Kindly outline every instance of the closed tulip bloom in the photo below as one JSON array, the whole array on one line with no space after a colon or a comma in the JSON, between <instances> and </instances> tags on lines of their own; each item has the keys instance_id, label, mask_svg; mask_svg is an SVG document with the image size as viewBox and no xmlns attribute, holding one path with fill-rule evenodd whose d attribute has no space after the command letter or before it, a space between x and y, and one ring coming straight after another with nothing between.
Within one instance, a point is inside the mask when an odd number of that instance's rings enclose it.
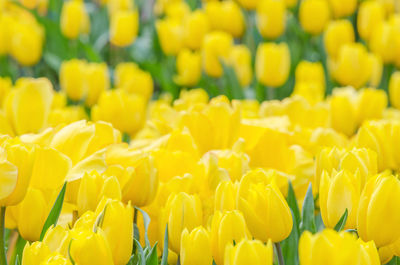
<instances>
[{"instance_id":1,"label":"closed tulip bloom","mask_svg":"<svg viewBox=\"0 0 400 265\"><path fill-rule=\"evenodd\" d=\"M339 55L340 48L345 44L351 43L355 41L354 31L353 26L350 21L346 20L338 20L334 21L331 21L328 25L324 35L324 43L325 49L327 53L330 57L335 58Z\"/></svg>"},{"instance_id":2,"label":"closed tulip bloom","mask_svg":"<svg viewBox=\"0 0 400 265\"><path fill-rule=\"evenodd\" d=\"M69 39L76 39L79 35L88 31L87 26L88 28L89 19L85 9L84 2L82 1L77 1L72 0L64 2L61 13L60 21L61 31L63 35Z\"/></svg>"},{"instance_id":3,"label":"closed tulip bloom","mask_svg":"<svg viewBox=\"0 0 400 265\"><path fill-rule=\"evenodd\" d=\"M232 65L234 69L239 82L242 87L246 87L251 83L253 75L252 70L251 52L250 51L245 45L235 45L232 49L229 60L230 64Z\"/></svg>"},{"instance_id":4,"label":"closed tulip bloom","mask_svg":"<svg viewBox=\"0 0 400 265\"><path fill-rule=\"evenodd\" d=\"M179 21L183 21L185 17L186 17L190 14L191 10L189 5L184 1L179 1L171 3L166 9L166 11L165 13L166 17L179 20Z\"/></svg>"},{"instance_id":5,"label":"closed tulip bloom","mask_svg":"<svg viewBox=\"0 0 400 265\"><path fill-rule=\"evenodd\" d=\"M88 90L86 101L86 105L90 107L97 103L98 99L103 91L109 89L110 83L110 79L107 65L104 63L89 63L86 68L86 79Z\"/></svg>"},{"instance_id":6,"label":"closed tulip bloom","mask_svg":"<svg viewBox=\"0 0 400 265\"><path fill-rule=\"evenodd\" d=\"M384 246L394 243L400 236L400 231L399 227L400 221L400 215L397 211L393 211L400 202L400 181L392 175L382 174L370 179L365 186L361 196L358 212L357 230L360 237L365 241L373 240L378 247ZM384 226L382 226L382 220L384 220Z\"/></svg>"},{"instance_id":7,"label":"closed tulip bloom","mask_svg":"<svg viewBox=\"0 0 400 265\"><path fill-rule=\"evenodd\" d=\"M307 0L301 2L299 13L300 19L300 23L303 29L310 34L317 35L323 32L330 19L330 8L327 0Z\"/></svg>"},{"instance_id":8,"label":"closed tulip bloom","mask_svg":"<svg viewBox=\"0 0 400 265\"><path fill-rule=\"evenodd\" d=\"M214 32L207 34L203 41L202 51L203 67L206 73L210 76L218 78L223 75L223 69L220 61L227 61L229 57L231 49L233 46L233 40L232 36L224 32Z\"/></svg>"},{"instance_id":9,"label":"closed tulip bloom","mask_svg":"<svg viewBox=\"0 0 400 265\"><path fill-rule=\"evenodd\" d=\"M348 217L345 225L345 229L355 229L356 227L358 205L361 192L361 178L359 173L353 174L345 170L334 172L330 175L325 171L322 175L319 190L320 206L322 218L326 227L330 228L334 228L347 208L348 211Z\"/></svg>"},{"instance_id":10,"label":"closed tulip bloom","mask_svg":"<svg viewBox=\"0 0 400 265\"><path fill-rule=\"evenodd\" d=\"M156 21L156 26L158 37L161 47L162 51L167 55L177 55L184 45L184 34L183 27L179 21L175 19L168 18Z\"/></svg>"},{"instance_id":11,"label":"closed tulip bloom","mask_svg":"<svg viewBox=\"0 0 400 265\"><path fill-rule=\"evenodd\" d=\"M350 89L339 90L335 91L331 97L329 102L330 106L330 123L332 128L339 132L343 133L348 136L353 135L356 129L357 125L357 115L355 106L353 104L354 96L354 91Z\"/></svg>"},{"instance_id":12,"label":"closed tulip bloom","mask_svg":"<svg viewBox=\"0 0 400 265\"><path fill-rule=\"evenodd\" d=\"M133 209L130 204L126 205L116 200L108 200L104 207L100 207L101 203L99 205L98 209L96 210L99 214L104 213L102 221L100 227L104 232L106 238L110 247L113 259L115 265L126 265L128 262L131 256L133 245Z\"/></svg>"},{"instance_id":13,"label":"closed tulip bloom","mask_svg":"<svg viewBox=\"0 0 400 265\"><path fill-rule=\"evenodd\" d=\"M385 18L385 11L382 4L377 1L365 1L360 4L359 11L357 19L357 27L361 38L368 41L370 38L371 34L376 26L383 22Z\"/></svg>"},{"instance_id":14,"label":"closed tulip bloom","mask_svg":"<svg viewBox=\"0 0 400 265\"><path fill-rule=\"evenodd\" d=\"M302 61L297 65L295 73L296 83L299 82L316 83L320 85L324 88L325 88L325 75L323 67L323 65L319 62Z\"/></svg>"},{"instance_id":15,"label":"closed tulip bloom","mask_svg":"<svg viewBox=\"0 0 400 265\"><path fill-rule=\"evenodd\" d=\"M51 253L50 249L48 247L45 243L39 242L33 242L32 244L28 243L25 246L23 251L22 260L22 264L24 265L28 265L41 264L41 262L45 260Z\"/></svg>"},{"instance_id":16,"label":"closed tulip bloom","mask_svg":"<svg viewBox=\"0 0 400 265\"><path fill-rule=\"evenodd\" d=\"M211 26L213 30L219 30L227 32L236 38L240 37L243 35L245 28L245 21L244 16L239 6L236 2L232 1L228 1L220 2L214 1L216 2L211 2L206 5L205 10L210 22Z\"/></svg>"},{"instance_id":17,"label":"closed tulip bloom","mask_svg":"<svg viewBox=\"0 0 400 265\"><path fill-rule=\"evenodd\" d=\"M180 260L182 265L207 265L211 264L213 260L211 250L211 246L210 235L208 231L201 226L195 228L189 233L187 229L184 229L182 233L181 241Z\"/></svg>"},{"instance_id":18,"label":"closed tulip bloom","mask_svg":"<svg viewBox=\"0 0 400 265\"><path fill-rule=\"evenodd\" d=\"M277 44L273 43L263 43L265 44L260 44L257 50L255 67L257 78L259 82L266 86L273 87L277 87L281 86L285 83L287 79L289 74L291 61L290 56L290 52L288 47L286 43Z\"/></svg>"},{"instance_id":19,"label":"closed tulip bloom","mask_svg":"<svg viewBox=\"0 0 400 265\"><path fill-rule=\"evenodd\" d=\"M128 0L116 0L112 1L104 0L104 1L107 6L108 12L110 16L114 13L119 11L123 11L132 10L134 7L133 2Z\"/></svg>"},{"instance_id":20,"label":"closed tulip bloom","mask_svg":"<svg viewBox=\"0 0 400 265\"><path fill-rule=\"evenodd\" d=\"M272 242L269 240L266 246L261 241L255 240L250 240L244 239L234 246L231 244L226 247L225 254L225 265L244 265L248 264L261 265L273 265L273 249Z\"/></svg>"},{"instance_id":21,"label":"closed tulip bloom","mask_svg":"<svg viewBox=\"0 0 400 265\"><path fill-rule=\"evenodd\" d=\"M330 5L334 16L335 18L339 18L349 16L353 14L356 11L357 7L357 0L329 0Z\"/></svg>"},{"instance_id":22,"label":"closed tulip bloom","mask_svg":"<svg viewBox=\"0 0 400 265\"><path fill-rule=\"evenodd\" d=\"M296 6L298 2L298 0L284 0L285 4L287 8L292 8Z\"/></svg>"},{"instance_id":23,"label":"closed tulip bloom","mask_svg":"<svg viewBox=\"0 0 400 265\"><path fill-rule=\"evenodd\" d=\"M238 3L244 8L248 10L252 10L256 9L258 2L258 0L237 0Z\"/></svg>"},{"instance_id":24,"label":"closed tulip bloom","mask_svg":"<svg viewBox=\"0 0 400 265\"><path fill-rule=\"evenodd\" d=\"M398 49L400 41L399 32L395 26L386 21L384 21L376 26L372 32L370 38L369 44L371 51L380 56L385 64L394 63L397 55L396 52Z\"/></svg>"},{"instance_id":25,"label":"closed tulip bloom","mask_svg":"<svg viewBox=\"0 0 400 265\"><path fill-rule=\"evenodd\" d=\"M372 88L366 88L361 90L358 94L357 107L357 113L358 123L361 124L367 120L377 119L381 119L384 111L388 105L388 101L387 94L385 91Z\"/></svg>"},{"instance_id":26,"label":"closed tulip bloom","mask_svg":"<svg viewBox=\"0 0 400 265\"><path fill-rule=\"evenodd\" d=\"M184 34L184 40L185 46L193 50L197 50L201 48L201 45L206 34L209 32L210 28L208 18L205 13L201 10L196 10L187 16L184 22L183 28Z\"/></svg>"},{"instance_id":27,"label":"closed tulip bloom","mask_svg":"<svg viewBox=\"0 0 400 265\"><path fill-rule=\"evenodd\" d=\"M295 85L292 95L293 96L297 95L302 97L306 99L311 105L315 105L319 102L323 101L325 95L325 91L324 87L317 83L309 82L311 83L305 82L296 82Z\"/></svg>"},{"instance_id":28,"label":"closed tulip bloom","mask_svg":"<svg viewBox=\"0 0 400 265\"><path fill-rule=\"evenodd\" d=\"M223 212L224 211L231 211L237 209L237 198L238 184L237 182L233 183L232 181L222 181L217 187L216 192L215 190L214 206L214 210Z\"/></svg>"},{"instance_id":29,"label":"closed tulip bloom","mask_svg":"<svg viewBox=\"0 0 400 265\"><path fill-rule=\"evenodd\" d=\"M123 90L119 89L103 92L97 104L92 109L92 116L95 121L101 120L112 123L114 127L125 133L132 134L136 133L141 127L144 121L146 104L146 101L143 96L133 94L129 94Z\"/></svg>"},{"instance_id":30,"label":"closed tulip bloom","mask_svg":"<svg viewBox=\"0 0 400 265\"><path fill-rule=\"evenodd\" d=\"M32 22L22 22L18 21L12 25L12 37L7 41L10 41L10 55L20 64L24 66L30 66L34 65L41 59L42 55L44 36L44 31L41 25ZM30 45L26 45L27 42Z\"/></svg>"},{"instance_id":31,"label":"closed tulip bloom","mask_svg":"<svg viewBox=\"0 0 400 265\"><path fill-rule=\"evenodd\" d=\"M389 84L389 92L390 102L392 106L398 109L400 109L400 72L396 72L391 75L391 76Z\"/></svg>"},{"instance_id":32,"label":"closed tulip bloom","mask_svg":"<svg viewBox=\"0 0 400 265\"><path fill-rule=\"evenodd\" d=\"M373 87L378 88L381 82L383 71L383 62L380 56L377 55L373 53L369 54L369 56L372 65L372 69L371 76L368 83L370 85L369 86Z\"/></svg>"},{"instance_id":33,"label":"closed tulip bloom","mask_svg":"<svg viewBox=\"0 0 400 265\"><path fill-rule=\"evenodd\" d=\"M161 224L160 231L165 231L165 225L168 224L168 229L169 241L168 248L176 253L180 253L181 240L181 236L184 229L191 231L196 227L202 225L202 221L203 216L202 209L202 204L199 197L196 195L189 195L185 192L181 192L177 194L171 194L168 199L164 208L161 213L162 218L160 224Z\"/></svg>"},{"instance_id":34,"label":"closed tulip bloom","mask_svg":"<svg viewBox=\"0 0 400 265\"><path fill-rule=\"evenodd\" d=\"M87 97L88 93L88 87L86 83L86 79L85 72L87 65L85 61L76 59L73 59L68 61L64 61L61 65L60 72L59 76L61 89L65 92L70 99L75 101L79 101Z\"/></svg>"},{"instance_id":35,"label":"closed tulip bloom","mask_svg":"<svg viewBox=\"0 0 400 265\"><path fill-rule=\"evenodd\" d=\"M261 172L255 174L250 172L243 177L240 183L238 194L238 208L242 211L248 225L249 229L254 237L266 243L270 239L274 242L279 242L288 237L292 229L293 223L291 212L289 207L285 199L275 183L268 183L270 182L266 175Z\"/></svg>"},{"instance_id":36,"label":"closed tulip bloom","mask_svg":"<svg viewBox=\"0 0 400 265\"><path fill-rule=\"evenodd\" d=\"M178 84L182 86L195 86L199 82L201 75L202 70L201 59L201 54L198 52L192 52L188 49L184 49L179 52L176 61L176 66L178 75L174 77L174 81Z\"/></svg>"},{"instance_id":37,"label":"closed tulip bloom","mask_svg":"<svg viewBox=\"0 0 400 265\"><path fill-rule=\"evenodd\" d=\"M264 38L271 39L276 39L284 33L286 25L286 9L285 4L283 0L261 0L257 6L256 13L257 27L260 33Z\"/></svg>"},{"instance_id":38,"label":"closed tulip bloom","mask_svg":"<svg viewBox=\"0 0 400 265\"><path fill-rule=\"evenodd\" d=\"M44 265L72 265L71 261L62 255L57 253L52 253L41 263L39 264Z\"/></svg>"},{"instance_id":39,"label":"closed tulip bloom","mask_svg":"<svg viewBox=\"0 0 400 265\"><path fill-rule=\"evenodd\" d=\"M10 45L7 40L11 37L10 29L15 22L13 16L12 16L6 13L8 12L3 12L2 16L0 16L0 55L4 55L8 53L10 49Z\"/></svg>"},{"instance_id":40,"label":"closed tulip bloom","mask_svg":"<svg viewBox=\"0 0 400 265\"><path fill-rule=\"evenodd\" d=\"M250 234L246 225L246 222L241 212L237 210L233 211L229 211L223 212L216 211L212 219L211 228L211 239L212 251L214 259L217 264L224 264L224 259L225 251L226 247L234 242L239 242L243 239L250 239Z\"/></svg>"},{"instance_id":41,"label":"closed tulip bloom","mask_svg":"<svg viewBox=\"0 0 400 265\"><path fill-rule=\"evenodd\" d=\"M117 11L111 15L110 30L110 42L114 45L119 47L123 47L131 45L137 37L139 26L139 15L137 10L128 10L126 11Z\"/></svg>"}]
</instances>

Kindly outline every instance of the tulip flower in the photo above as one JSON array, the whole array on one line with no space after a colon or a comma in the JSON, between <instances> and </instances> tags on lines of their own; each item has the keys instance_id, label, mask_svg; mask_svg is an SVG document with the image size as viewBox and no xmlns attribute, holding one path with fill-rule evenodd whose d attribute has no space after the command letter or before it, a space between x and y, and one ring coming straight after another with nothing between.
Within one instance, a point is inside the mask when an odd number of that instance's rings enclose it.
<instances>
[{"instance_id":1,"label":"tulip flower","mask_svg":"<svg viewBox=\"0 0 400 265\"><path fill-rule=\"evenodd\" d=\"M237 2L244 8L248 10L252 10L256 9L258 2L258 0L238 0Z\"/></svg>"},{"instance_id":2,"label":"tulip flower","mask_svg":"<svg viewBox=\"0 0 400 265\"><path fill-rule=\"evenodd\" d=\"M183 42L184 34L183 28L179 21L175 19L165 18L167 19L160 20L156 22L156 27L158 36L162 50L166 55L177 55L182 48L184 44Z\"/></svg>"},{"instance_id":3,"label":"tulip flower","mask_svg":"<svg viewBox=\"0 0 400 265\"><path fill-rule=\"evenodd\" d=\"M97 103L98 99L104 90L108 90L110 85L110 79L107 65L104 63L91 63L87 65L85 70L86 74L87 95L86 100L86 105L90 107Z\"/></svg>"},{"instance_id":4,"label":"tulip flower","mask_svg":"<svg viewBox=\"0 0 400 265\"><path fill-rule=\"evenodd\" d=\"M184 21L183 25L184 29L183 28L184 34L184 42L185 46L193 50L197 50L200 49L204 38L210 29L210 25L208 19L204 11L198 9L187 16Z\"/></svg>"},{"instance_id":5,"label":"tulip flower","mask_svg":"<svg viewBox=\"0 0 400 265\"><path fill-rule=\"evenodd\" d=\"M76 39L80 34L84 33L88 33L90 24L89 25L90 21L85 9L84 2L80 1L76 1L70 0L71 1L64 2L61 13L60 21L61 31L63 35L70 39Z\"/></svg>"},{"instance_id":6,"label":"tulip flower","mask_svg":"<svg viewBox=\"0 0 400 265\"><path fill-rule=\"evenodd\" d=\"M176 66L178 75L174 77L174 81L178 84L182 86L195 86L199 81L201 77L201 56L199 52L192 52L189 50L185 49L180 51L177 57Z\"/></svg>"},{"instance_id":7,"label":"tulip flower","mask_svg":"<svg viewBox=\"0 0 400 265\"><path fill-rule=\"evenodd\" d=\"M316 83L325 88L325 76L323 67L321 63L317 62L302 61L297 65L295 73L296 83L301 82Z\"/></svg>"},{"instance_id":8,"label":"tulip flower","mask_svg":"<svg viewBox=\"0 0 400 265\"><path fill-rule=\"evenodd\" d=\"M202 51L203 65L204 71L209 75L213 77L220 77L223 73L223 69L220 61L227 61L229 57L231 49L233 45L233 40L232 36L224 32L213 32L206 35L203 41Z\"/></svg>"},{"instance_id":9,"label":"tulip flower","mask_svg":"<svg viewBox=\"0 0 400 265\"><path fill-rule=\"evenodd\" d=\"M233 183L230 181L222 181L217 187L216 192L215 190L214 206L214 210L223 212L224 211L231 211L237 209L237 205L236 200L237 197L238 183Z\"/></svg>"},{"instance_id":10,"label":"tulip flower","mask_svg":"<svg viewBox=\"0 0 400 265\"><path fill-rule=\"evenodd\" d=\"M247 46L243 45L235 45L232 49L229 58L229 62L233 67L235 71L236 75L241 86L244 87L248 86L251 82L252 81L253 73L251 63L251 53Z\"/></svg>"},{"instance_id":11,"label":"tulip flower","mask_svg":"<svg viewBox=\"0 0 400 265\"><path fill-rule=\"evenodd\" d=\"M376 25L371 33L369 45L372 52L380 56L385 64L393 63L397 60L396 57L397 56L396 52L398 49L400 42L399 31L396 26L384 20L382 23Z\"/></svg>"},{"instance_id":12,"label":"tulip flower","mask_svg":"<svg viewBox=\"0 0 400 265\"><path fill-rule=\"evenodd\" d=\"M87 97L89 88L86 84L85 79L85 71L87 66L86 62L78 59L74 59L69 61L64 61L61 65L59 77L60 77L60 84L61 88L66 94L69 98L75 101L79 101Z\"/></svg>"},{"instance_id":13,"label":"tulip flower","mask_svg":"<svg viewBox=\"0 0 400 265\"><path fill-rule=\"evenodd\" d=\"M330 10L328 2L325 0L305 0L307 1L302 1L300 7L299 11L300 19L300 23L304 30L309 33L314 35L318 35L324 30L330 19Z\"/></svg>"},{"instance_id":14,"label":"tulip flower","mask_svg":"<svg viewBox=\"0 0 400 265\"><path fill-rule=\"evenodd\" d=\"M200 226L195 228L189 233L187 229L183 230L181 238L180 259L182 265L208 265L212 263L211 245L209 232L205 229Z\"/></svg>"},{"instance_id":15,"label":"tulip flower","mask_svg":"<svg viewBox=\"0 0 400 265\"><path fill-rule=\"evenodd\" d=\"M139 25L139 15L137 10L130 10L128 11L117 11L111 15L110 30L110 42L114 45L119 47L123 47L131 45L137 37Z\"/></svg>"},{"instance_id":16,"label":"tulip flower","mask_svg":"<svg viewBox=\"0 0 400 265\"><path fill-rule=\"evenodd\" d=\"M346 20L337 20L335 21L331 21L328 25L324 34L324 43L325 49L328 55L332 58L336 58L339 54L340 48L345 44L353 43L355 40L355 36L353 26L350 21Z\"/></svg>"},{"instance_id":17,"label":"tulip flower","mask_svg":"<svg viewBox=\"0 0 400 265\"><path fill-rule=\"evenodd\" d=\"M35 242L31 244L27 243L24 248L22 258L22 263L23 265L27 265L42 264L40 263L47 258L50 254L51 253L47 245L41 242Z\"/></svg>"},{"instance_id":18,"label":"tulip flower","mask_svg":"<svg viewBox=\"0 0 400 265\"><path fill-rule=\"evenodd\" d=\"M261 35L265 38L272 39L276 39L284 33L286 25L286 11L285 2L282 0L260 0L256 10L257 27Z\"/></svg>"},{"instance_id":19,"label":"tulip flower","mask_svg":"<svg viewBox=\"0 0 400 265\"><path fill-rule=\"evenodd\" d=\"M400 109L400 72L397 72L393 73L390 79L389 86L389 92L390 102L392 106L398 109Z\"/></svg>"},{"instance_id":20,"label":"tulip flower","mask_svg":"<svg viewBox=\"0 0 400 265\"><path fill-rule=\"evenodd\" d=\"M241 265L250 264L259 265L263 264L268 265L273 265L273 249L272 242L268 241L267 245L264 245L261 241L255 240L250 240L244 239L235 246L231 245L227 245L225 252L225 265Z\"/></svg>"},{"instance_id":21,"label":"tulip flower","mask_svg":"<svg viewBox=\"0 0 400 265\"><path fill-rule=\"evenodd\" d=\"M382 4L377 1L365 1L360 4L359 11L357 19L357 25L358 31L361 37L365 40L369 40L372 32L373 32L375 27L384 21L385 15L385 11Z\"/></svg>"},{"instance_id":22,"label":"tulip flower","mask_svg":"<svg viewBox=\"0 0 400 265\"><path fill-rule=\"evenodd\" d=\"M334 17L337 18L349 16L353 14L356 10L357 6L357 0L328 0L332 10Z\"/></svg>"},{"instance_id":23,"label":"tulip flower","mask_svg":"<svg viewBox=\"0 0 400 265\"><path fill-rule=\"evenodd\" d=\"M290 67L290 54L289 49L286 43L277 44L271 43L264 43L259 46L257 50L255 67L257 79L259 80L259 82L266 86L273 87L277 87L281 86L285 83L288 78Z\"/></svg>"}]
</instances>

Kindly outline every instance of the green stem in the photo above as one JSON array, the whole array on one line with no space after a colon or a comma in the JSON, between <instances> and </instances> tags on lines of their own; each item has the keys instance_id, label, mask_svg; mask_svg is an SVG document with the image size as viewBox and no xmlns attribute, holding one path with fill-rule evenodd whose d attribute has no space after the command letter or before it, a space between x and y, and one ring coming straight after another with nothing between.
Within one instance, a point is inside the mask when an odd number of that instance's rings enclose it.
<instances>
[{"instance_id":1,"label":"green stem","mask_svg":"<svg viewBox=\"0 0 400 265\"><path fill-rule=\"evenodd\" d=\"M285 265L285 264L282 252L281 246L279 242L278 243L274 243L277 253L278 257L279 265Z\"/></svg>"},{"instance_id":2,"label":"green stem","mask_svg":"<svg viewBox=\"0 0 400 265\"><path fill-rule=\"evenodd\" d=\"M134 224L137 224L137 221L138 211L136 207L134 209L134 221L133 219Z\"/></svg>"},{"instance_id":3,"label":"green stem","mask_svg":"<svg viewBox=\"0 0 400 265\"><path fill-rule=\"evenodd\" d=\"M6 251L5 238L5 217L6 207L2 206L0 209L0 264L3 265L7 265Z\"/></svg>"},{"instance_id":4,"label":"green stem","mask_svg":"<svg viewBox=\"0 0 400 265\"><path fill-rule=\"evenodd\" d=\"M277 88L272 87L268 86L267 88L268 100L272 100L276 99L276 90Z\"/></svg>"}]
</instances>

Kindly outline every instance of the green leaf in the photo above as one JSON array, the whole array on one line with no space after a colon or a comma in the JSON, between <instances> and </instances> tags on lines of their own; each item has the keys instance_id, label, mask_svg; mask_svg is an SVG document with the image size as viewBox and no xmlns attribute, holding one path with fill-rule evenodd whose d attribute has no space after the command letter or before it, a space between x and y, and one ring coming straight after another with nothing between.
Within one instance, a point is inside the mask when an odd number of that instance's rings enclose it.
<instances>
[{"instance_id":1,"label":"green leaf","mask_svg":"<svg viewBox=\"0 0 400 265\"><path fill-rule=\"evenodd\" d=\"M229 66L222 62L222 64L224 71L224 78L226 78L226 91L228 92L228 96L230 96L230 99L243 99L244 95L243 90L238 79L235 71L233 67Z\"/></svg>"},{"instance_id":2,"label":"green leaf","mask_svg":"<svg viewBox=\"0 0 400 265\"><path fill-rule=\"evenodd\" d=\"M162 256L161 265L167 265L168 263L168 224L166 224L166 226L164 236L163 255L162 253Z\"/></svg>"},{"instance_id":3,"label":"green leaf","mask_svg":"<svg viewBox=\"0 0 400 265\"><path fill-rule=\"evenodd\" d=\"M346 223L348 215L348 209L346 209L344 213L336 225L335 224L334 230L338 231L337 232L341 231L344 227Z\"/></svg>"},{"instance_id":4,"label":"green leaf","mask_svg":"<svg viewBox=\"0 0 400 265\"><path fill-rule=\"evenodd\" d=\"M144 226L145 230L145 241L146 247L150 247L150 242L148 238L148 231L149 225L151 221L150 217L149 216L146 212L141 209L137 207L135 207L137 210L141 212L143 219Z\"/></svg>"},{"instance_id":5,"label":"green leaf","mask_svg":"<svg viewBox=\"0 0 400 265\"><path fill-rule=\"evenodd\" d=\"M316 227L314 213L315 212L314 201L312 190L312 185L310 182L304 201L302 211L302 221L300 225L300 229L301 233L306 230L311 231L309 232L315 233L316 231Z\"/></svg>"},{"instance_id":6,"label":"green leaf","mask_svg":"<svg viewBox=\"0 0 400 265\"><path fill-rule=\"evenodd\" d=\"M294 223L299 229L299 227L301 220L300 212L295 194L291 181L290 180L288 186L288 190L287 201L289 206L292 212L294 218Z\"/></svg>"},{"instance_id":7,"label":"green leaf","mask_svg":"<svg viewBox=\"0 0 400 265\"><path fill-rule=\"evenodd\" d=\"M23 250L25 246L27 241L24 239L19 235L18 234L18 238L13 252L9 263L12 264L21 264L20 256L21 258L22 256Z\"/></svg>"},{"instance_id":8,"label":"green leaf","mask_svg":"<svg viewBox=\"0 0 400 265\"><path fill-rule=\"evenodd\" d=\"M286 263L289 264L299 264L298 252L299 234L299 229L297 225L294 225L290 234L289 237L284 240L281 244L282 248L282 252ZM296 224L295 215L292 209L291 209L293 221L293 224Z\"/></svg>"},{"instance_id":9,"label":"green leaf","mask_svg":"<svg viewBox=\"0 0 400 265\"><path fill-rule=\"evenodd\" d=\"M149 253L146 257L146 265L158 265L158 261L157 248L157 242L153 247Z\"/></svg>"},{"instance_id":10,"label":"green leaf","mask_svg":"<svg viewBox=\"0 0 400 265\"><path fill-rule=\"evenodd\" d=\"M20 265L21 263L19 255L17 255L15 259L14 265L15 264L16 265Z\"/></svg>"},{"instance_id":11,"label":"green leaf","mask_svg":"<svg viewBox=\"0 0 400 265\"><path fill-rule=\"evenodd\" d=\"M46 220L40 235L40 241L42 241L48 229L52 226L56 226L59 217L62 209L65 194L67 183L68 182L65 182L48 216Z\"/></svg>"},{"instance_id":12,"label":"green leaf","mask_svg":"<svg viewBox=\"0 0 400 265\"><path fill-rule=\"evenodd\" d=\"M135 243L136 243L139 254L140 259L139 257L139 259L140 263L138 264L142 265L146 265L146 261L143 249L139 241L135 239Z\"/></svg>"}]
</instances>

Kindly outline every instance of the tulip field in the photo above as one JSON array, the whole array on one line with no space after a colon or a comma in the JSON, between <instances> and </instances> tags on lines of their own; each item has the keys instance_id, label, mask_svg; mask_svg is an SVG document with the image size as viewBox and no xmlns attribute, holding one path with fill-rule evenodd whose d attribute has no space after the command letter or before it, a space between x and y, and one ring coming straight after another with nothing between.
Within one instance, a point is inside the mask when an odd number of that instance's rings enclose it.
<instances>
[{"instance_id":1,"label":"tulip field","mask_svg":"<svg viewBox=\"0 0 400 265\"><path fill-rule=\"evenodd\" d=\"M0 265L381 265L400 265L400 0L0 0Z\"/></svg>"}]
</instances>

